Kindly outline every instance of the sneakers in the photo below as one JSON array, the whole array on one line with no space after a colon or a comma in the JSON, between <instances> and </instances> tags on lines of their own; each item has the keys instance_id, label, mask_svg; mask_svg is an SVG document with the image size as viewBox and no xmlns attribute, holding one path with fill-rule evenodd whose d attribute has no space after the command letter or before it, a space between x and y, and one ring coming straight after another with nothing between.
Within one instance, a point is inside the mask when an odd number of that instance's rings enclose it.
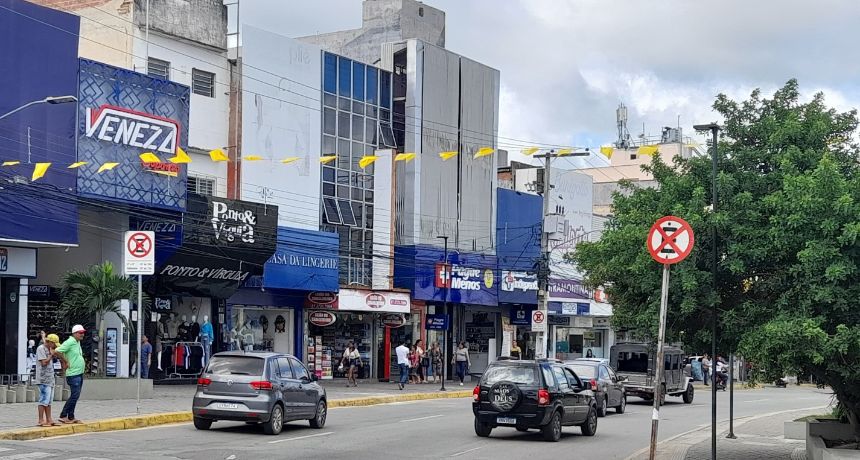
<instances>
[{"instance_id":1,"label":"sneakers","mask_svg":"<svg viewBox=\"0 0 860 460\"><path fill-rule=\"evenodd\" d=\"M459 386L464 386L463 382L461 382L460 381Z\"/></svg>"},{"instance_id":2,"label":"sneakers","mask_svg":"<svg viewBox=\"0 0 860 460\"><path fill-rule=\"evenodd\" d=\"M403 383L399 383L398 386L399 384L399 389L402 390L404 389L404 387Z\"/></svg>"}]
</instances>

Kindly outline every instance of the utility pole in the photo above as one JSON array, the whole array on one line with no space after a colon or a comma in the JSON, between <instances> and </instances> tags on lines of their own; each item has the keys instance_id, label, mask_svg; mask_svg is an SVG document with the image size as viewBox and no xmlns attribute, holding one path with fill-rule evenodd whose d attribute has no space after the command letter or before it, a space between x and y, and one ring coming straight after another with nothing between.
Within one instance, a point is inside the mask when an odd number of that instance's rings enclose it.
<instances>
[{"instance_id":1,"label":"utility pole","mask_svg":"<svg viewBox=\"0 0 860 460\"><path fill-rule=\"evenodd\" d=\"M448 318L447 325L443 332L444 337L442 347L443 354L442 377L441 382L442 380L440 391L446 391L445 383L446 373L446 368L448 364L447 355L448 328L451 327L451 318ZM448 235L438 236L436 237L444 240L444 268L446 272L446 279L450 279L450 276L448 262ZM448 303L450 288L446 287L445 290L445 297L443 310L443 314L447 316L449 315L448 308Z\"/></svg>"},{"instance_id":2,"label":"utility pole","mask_svg":"<svg viewBox=\"0 0 860 460\"><path fill-rule=\"evenodd\" d=\"M541 191L543 199L543 204L540 253L541 255L538 273L539 288L538 293L538 310L544 314L544 318L548 318L548 310L550 263L551 251L549 247L549 234L547 230L546 221L549 215L551 186L551 160L556 157L569 156L587 157L591 154L588 149L582 152L556 154L556 150L550 150L544 154L533 155L537 158L545 158L544 169L544 178ZM548 327L546 332L539 332L536 337L535 358L539 359L546 358Z\"/></svg>"}]
</instances>

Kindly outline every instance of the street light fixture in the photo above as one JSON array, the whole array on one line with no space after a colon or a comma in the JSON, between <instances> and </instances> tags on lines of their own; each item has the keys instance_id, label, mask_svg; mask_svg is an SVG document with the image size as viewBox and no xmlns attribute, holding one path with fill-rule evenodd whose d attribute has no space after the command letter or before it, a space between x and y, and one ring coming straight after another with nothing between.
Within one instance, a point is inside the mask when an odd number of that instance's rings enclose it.
<instances>
[{"instance_id":1,"label":"street light fixture","mask_svg":"<svg viewBox=\"0 0 860 460\"><path fill-rule=\"evenodd\" d=\"M60 104L76 102L79 100L75 96L69 95L63 96L49 96L45 98L40 100L32 101L17 108L0 116L0 120L5 118L17 112L25 109L31 106L45 103L53 105Z\"/></svg>"},{"instance_id":2,"label":"street light fixture","mask_svg":"<svg viewBox=\"0 0 860 460\"><path fill-rule=\"evenodd\" d=\"M712 240L712 279L714 294L717 298L714 304L712 314L712 364L711 368L712 380L711 384L712 408L712 459L716 460L716 421L717 417L716 368L716 362L717 352L716 348L717 334L717 317L718 313L717 306L719 298L717 279L718 258L717 245L717 236L716 222L711 226ZM717 122L692 126L696 131L705 132L711 131L712 137L712 213L716 213L718 209L717 175L718 171L718 133L721 129ZM729 409L733 412L733 407Z\"/></svg>"}]
</instances>

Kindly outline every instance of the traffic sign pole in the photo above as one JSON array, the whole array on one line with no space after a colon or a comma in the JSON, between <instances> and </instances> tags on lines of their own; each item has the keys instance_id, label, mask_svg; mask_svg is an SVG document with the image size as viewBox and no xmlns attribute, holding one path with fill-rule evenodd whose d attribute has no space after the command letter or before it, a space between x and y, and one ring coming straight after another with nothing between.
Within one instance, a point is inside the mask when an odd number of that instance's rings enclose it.
<instances>
[{"instance_id":1,"label":"traffic sign pole","mask_svg":"<svg viewBox=\"0 0 860 460\"><path fill-rule=\"evenodd\" d=\"M668 304L668 294L670 271L670 264L663 264L663 272L660 313L655 376L654 381L654 406L652 416L652 423L649 460L656 460L656 449L659 420L659 411L664 395L662 387L664 378L664 343Z\"/></svg>"},{"instance_id":2,"label":"traffic sign pole","mask_svg":"<svg viewBox=\"0 0 860 460\"><path fill-rule=\"evenodd\" d=\"M137 414L140 415L140 403L141 399L140 395L141 391L142 359L142 340L143 318L142 286L142 275L138 275L138 290L137 309L138 313L137 330L137 409Z\"/></svg>"},{"instance_id":3,"label":"traffic sign pole","mask_svg":"<svg viewBox=\"0 0 860 460\"><path fill-rule=\"evenodd\" d=\"M140 414L140 394L142 374L142 359L143 311L142 275L153 275L155 267L155 234L151 231L129 231L124 234L123 270L124 276L137 275L138 286L137 307L137 358L136 362L137 404L137 414Z\"/></svg>"}]
</instances>

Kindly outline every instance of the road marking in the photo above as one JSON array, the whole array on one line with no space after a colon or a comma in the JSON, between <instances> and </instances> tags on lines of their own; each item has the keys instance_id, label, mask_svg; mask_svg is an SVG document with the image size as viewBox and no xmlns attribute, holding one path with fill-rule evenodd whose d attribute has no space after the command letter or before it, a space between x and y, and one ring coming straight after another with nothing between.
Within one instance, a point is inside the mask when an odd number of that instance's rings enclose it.
<instances>
[{"instance_id":1,"label":"road marking","mask_svg":"<svg viewBox=\"0 0 860 460\"><path fill-rule=\"evenodd\" d=\"M460 456L480 449L486 446L480 446L474 448L463 451L450 455L451 458Z\"/></svg>"},{"instance_id":2,"label":"road marking","mask_svg":"<svg viewBox=\"0 0 860 460\"><path fill-rule=\"evenodd\" d=\"M284 442L293 441L317 437L326 436L333 434L335 432L326 432L322 433L310 435L295 437L279 440L271 441L267 442L270 444L274 444Z\"/></svg>"},{"instance_id":3,"label":"road marking","mask_svg":"<svg viewBox=\"0 0 860 460\"><path fill-rule=\"evenodd\" d=\"M759 399L749 400L739 401L741 402L750 403L755 402L759 402L770 401L770 398L767 398L763 399Z\"/></svg>"},{"instance_id":4,"label":"road marking","mask_svg":"<svg viewBox=\"0 0 860 460\"><path fill-rule=\"evenodd\" d=\"M410 419L401 420L400 423L409 422L419 421L424 420L436 418L445 416L442 414L437 414L439 415L434 415L416 418Z\"/></svg>"},{"instance_id":5,"label":"road marking","mask_svg":"<svg viewBox=\"0 0 860 460\"><path fill-rule=\"evenodd\" d=\"M42 452L31 452L33 453L18 454L0 457L0 460L17 460L34 459L38 459L50 457L54 457L55 455L50 453Z\"/></svg>"}]
</instances>

